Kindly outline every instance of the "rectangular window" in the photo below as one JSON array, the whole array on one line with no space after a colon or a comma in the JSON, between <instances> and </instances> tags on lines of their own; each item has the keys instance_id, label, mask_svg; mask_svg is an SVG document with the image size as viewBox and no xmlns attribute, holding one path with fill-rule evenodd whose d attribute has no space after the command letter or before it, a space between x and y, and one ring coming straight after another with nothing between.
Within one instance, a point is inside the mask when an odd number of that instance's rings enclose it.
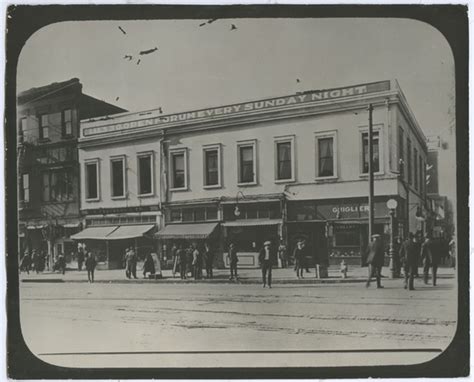
<instances>
[{"instance_id":1,"label":"rectangular window","mask_svg":"<svg viewBox=\"0 0 474 382\"><path fill-rule=\"evenodd\" d=\"M411 142L407 137L407 168L408 182L411 186L412 182L412 170L411 159L412 155L411 146Z\"/></svg>"},{"instance_id":2,"label":"rectangular window","mask_svg":"<svg viewBox=\"0 0 474 382\"><path fill-rule=\"evenodd\" d=\"M404 143L405 145L404 137L404 133L403 128L399 127L398 147L399 167L399 172L401 177L404 178L404 164L405 160L404 155Z\"/></svg>"},{"instance_id":3,"label":"rectangular window","mask_svg":"<svg viewBox=\"0 0 474 382\"><path fill-rule=\"evenodd\" d=\"M85 167L86 189L86 199L93 200L99 198L98 181L98 161L94 162L86 163Z\"/></svg>"},{"instance_id":4,"label":"rectangular window","mask_svg":"<svg viewBox=\"0 0 474 382\"><path fill-rule=\"evenodd\" d=\"M218 211L217 207L207 207L206 210L206 220L217 220L218 216Z\"/></svg>"},{"instance_id":5,"label":"rectangular window","mask_svg":"<svg viewBox=\"0 0 474 382\"><path fill-rule=\"evenodd\" d=\"M292 169L292 144L291 140L286 142L277 142L276 146L277 148L277 180L290 180L293 178Z\"/></svg>"},{"instance_id":6,"label":"rectangular window","mask_svg":"<svg viewBox=\"0 0 474 382\"><path fill-rule=\"evenodd\" d=\"M205 208L196 208L194 212L194 220L197 221L205 221Z\"/></svg>"},{"instance_id":7,"label":"rectangular window","mask_svg":"<svg viewBox=\"0 0 474 382\"><path fill-rule=\"evenodd\" d=\"M20 123L19 138L20 142L23 142L25 135L26 130L27 132L27 118L25 117L23 118L21 118Z\"/></svg>"},{"instance_id":8,"label":"rectangular window","mask_svg":"<svg viewBox=\"0 0 474 382\"><path fill-rule=\"evenodd\" d=\"M152 183L153 184L152 178L153 177L152 166L152 154L142 155L138 156L138 191L139 195L149 195L153 193Z\"/></svg>"},{"instance_id":9,"label":"rectangular window","mask_svg":"<svg viewBox=\"0 0 474 382\"><path fill-rule=\"evenodd\" d=\"M39 119L40 125L39 127L40 139L48 139L49 137L49 118L48 114L42 114Z\"/></svg>"},{"instance_id":10,"label":"rectangular window","mask_svg":"<svg viewBox=\"0 0 474 382\"><path fill-rule=\"evenodd\" d=\"M112 188L112 192L111 197L125 197L125 167L124 158L111 159L111 174Z\"/></svg>"},{"instance_id":11,"label":"rectangular window","mask_svg":"<svg viewBox=\"0 0 474 382\"><path fill-rule=\"evenodd\" d=\"M220 186L219 171L219 148L206 148L204 150L205 172L205 186Z\"/></svg>"},{"instance_id":12,"label":"rectangular window","mask_svg":"<svg viewBox=\"0 0 474 382\"><path fill-rule=\"evenodd\" d=\"M174 222L181 221L181 210L179 209L172 209L170 213L170 220Z\"/></svg>"},{"instance_id":13,"label":"rectangular window","mask_svg":"<svg viewBox=\"0 0 474 382\"><path fill-rule=\"evenodd\" d=\"M50 201L50 174L48 173L43 173L42 176L42 187L43 195L42 200L46 202L49 201Z\"/></svg>"},{"instance_id":14,"label":"rectangular window","mask_svg":"<svg viewBox=\"0 0 474 382\"><path fill-rule=\"evenodd\" d=\"M372 149L373 155L372 168L374 173L379 172L380 170L379 142L379 132L373 132L372 141ZM369 173L369 158L368 133L362 133L362 149L363 165L363 169L362 173Z\"/></svg>"},{"instance_id":15,"label":"rectangular window","mask_svg":"<svg viewBox=\"0 0 474 382\"><path fill-rule=\"evenodd\" d=\"M255 146L255 142L248 144L238 144L238 155L239 173L238 182L242 184L252 184L256 183L256 177Z\"/></svg>"},{"instance_id":16,"label":"rectangular window","mask_svg":"<svg viewBox=\"0 0 474 382\"><path fill-rule=\"evenodd\" d=\"M417 191L418 189L418 158L417 151L418 150L414 149L414 157L413 155L414 161L414 187Z\"/></svg>"},{"instance_id":17,"label":"rectangular window","mask_svg":"<svg viewBox=\"0 0 474 382\"><path fill-rule=\"evenodd\" d=\"M333 141L333 137L329 138L318 138L318 177L323 177L334 176L334 164Z\"/></svg>"},{"instance_id":18,"label":"rectangular window","mask_svg":"<svg viewBox=\"0 0 474 382\"><path fill-rule=\"evenodd\" d=\"M178 150L171 153L171 159L170 163L171 165L172 189L178 190L182 190L187 188L187 174L186 176L187 168L187 150Z\"/></svg>"},{"instance_id":19,"label":"rectangular window","mask_svg":"<svg viewBox=\"0 0 474 382\"><path fill-rule=\"evenodd\" d=\"M72 127L72 111L71 109L67 109L62 111L62 132L63 136L70 136L73 134Z\"/></svg>"},{"instance_id":20,"label":"rectangular window","mask_svg":"<svg viewBox=\"0 0 474 382\"><path fill-rule=\"evenodd\" d=\"M419 185L420 193L423 194L424 185L423 172L423 168L422 164L423 164L421 156L419 156Z\"/></svg>"},{"instance_id":21,"label":"rectangular window","mask_svg":"<svg viewBox=\"0 0 474 382\"><path fill-rule=\"evenodd\" d=\"M182 212L182 221L185 222L190 222L194 220L194 210L192 209L183 209Z\"/></svg>"},{"instance_id":22,"label":"rectangular window","mask_svg":"<svg viewBox=\"0 0 474 382\"><path fill-rule=\"evenodd\" d=\"M24 201L25 202L29 202L30 198L29 189L29 174L23 174L21 178L20 198L20 200Z\"/></svg>"}]
</instances>

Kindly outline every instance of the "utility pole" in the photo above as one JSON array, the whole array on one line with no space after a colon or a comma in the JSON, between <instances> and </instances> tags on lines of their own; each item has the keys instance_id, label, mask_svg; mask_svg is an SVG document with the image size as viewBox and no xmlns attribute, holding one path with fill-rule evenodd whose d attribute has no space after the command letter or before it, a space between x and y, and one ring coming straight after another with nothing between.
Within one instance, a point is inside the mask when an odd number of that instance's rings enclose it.
<instances>
[{"instance_id":1,"label":"utility pole","mask_svg":"<svg viewBox=\"0 0 474 382\"><path fill-rule=\"evenodd\" d=\"M373 107L371 103L368 106L369 117L368 140L368 162L369 184L369 242L370 243L372 238L374 225L374 190L373 157L373 122L372 117Z\"/></svg>"}]
</instances>

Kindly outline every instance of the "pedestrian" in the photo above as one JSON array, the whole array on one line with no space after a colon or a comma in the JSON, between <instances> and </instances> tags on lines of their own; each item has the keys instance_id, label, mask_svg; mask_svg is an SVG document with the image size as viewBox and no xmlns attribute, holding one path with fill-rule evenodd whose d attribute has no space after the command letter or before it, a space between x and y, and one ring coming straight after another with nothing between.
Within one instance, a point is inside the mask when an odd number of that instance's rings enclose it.
<instances>
[{"instance_id":1,"label":"pedestrian","mask_svg":"<svg viewBox=\"0 0 474 382\"><path fill-rule=\"evenodd\" d=\"M79 248L77 256L77 260L78 270L81 272L84 261L84 253L82 248L83 247Z\"/></svg>"},{"instance_id":2,"label":"pedestrian","mask_svg":"<svg viewBox=\"0 0 474 382\"><path fill-rule=\"evenodd\" d=\"M213 278L213 269L214 253L209 243L205 242L204 258L206 270L206 276L209 280Z\"/></svg>"},{"instance_id":3,"label":"pedestrian","mask_svg":"<svg viewBox=\"0 0 474 382\"><path fill-rule=\"evenodd\" d=\"M453 236L449 242L449 252L451 263L451 267L456 268L456 244L454 236Z\"/></svg>"},{"instance_id":4,"label":"pedestrian","mask_svg":"<svg viewBox=\"0 0 474 382\"><path fill-rule=\"evenodd\" d=\"M194 249L191 243L185 250L186 254L186 272L190 277L194 277L193 260L193 255Z\"/></svg>"},{"instance_id":5,"label":"pedestrian","mask_svg":"<svg viewBox=\"0 0 474 382\"><path fill-rule=\"evenodd\" d=\"M287 250L286 245L285 245L283 240L281 240L278 249L278 258L279 258L281 262L281 266L283 269L287 268L288 264Z\"/></svg>"},{"instance_id":6,"label":"pedestrian","mask_svg":"<svg viewBox=\"0 0 474 382\"><path fill-rule=\"evenodd\" d=\"M193 257L192 263L193 269L193 275L195 280L200 279L201 274L202 262L200 251L198 249L197 244L194 244L194 248L192 253Z\"/></svg>"},{"instance_id":7,"label":"pedestrian","mask_svg":"<svg viewBox=\"0 0 474 382\"><path fill-rule=\"evenodd\" d=\"M432 270L433 286L436 286L437 276L437 270L439 265L440 257L440 253L439 249L432 240L430 234L427 234L424 242L421 247L420 256L423 262L423 267L424 283L428 285L429 273L430 267Z\"/></svg>"},{"instance_id":8,"label":"pedestrian","mask_svg":"<svg viewBox=\"0 0 474 382\"><path fill-rule=\"evenodd\" d=\"M132 266L131 261L131 257L130 252L131 248L130 247L125 250L125 273L127 278L130 279L131 277L131 270Z\"/></svg>"},{"instance_id":9,"label":"pedestrian","mask_svg":"<svg viewBox=\"0 0 474 382\"><path fill-rule=\"evenodd\" d=\"M41 270L41 257L40 253L35 250L33 250L32 253L32 259L35 271L38 274Z\"/></svg>"},{"instance_id":10,"label":"pedestrian","mask_svg":"<svg viewBox=\"0 0 474 382\"><path fill-rule=\"evenodd\" d=\"M400 261L403 266L404 270L404 289L414 290L414 280L416 269L418 266L418 255L417 248L415 244L415 239L414 234L410 232L407 239L402 243L400 247L399 254Z\"/></svg>"},{"instance_id":11,"label":"pedestrian","mask_svg":"<svg viewBox=\"0 0 474 382\"><path fill-rule=\"evenodd\" d=\"M63 274L65 274L66 264L66 262L64 254L61 252L60 252L57 259L55 266L55 270L57 270Z\"/></svg>"},{"instance_id":12,"label":"pedestrian","mask_svg":"<svg viewBox=\"0 0 474 382\"><path fill-rule=\"evenodd\" d=\"M400 248L403 241L401 237L397 236L394 241L393 250L393 257L394 277L396 277L397 278L401 276L401 264L399 256Z\"/></svg>"},{"instance_id":13,"label":"pedestrian","mask_svg":"<svg viewBox=\"0 0 474 382\"><path fill-rule=\"evenodd\" d=\"M260 250L258 259L262 270L262 274L263 286L265 289L267 282L267 274L268 276L268 287L271 288L272 276L272 268L273 264L276 260L276 253L272 247L271 241L265 241L262 249Z\"/></svg>"},{"instance_id":14,"label":"pedestrian","mask_svg":"<svg viewBox=\"0 0 474 382\"><path fill-rule=\"evenodd\" d=\"M181 279L185 279L187 278L186 274L187 262L187 254L185 250L183 249L181 244L178 246L177 253L180 269L180 275Z\"/></svg>"},{"instance_id":15,"label":"pedestrian","mask_svg":"<svg viewBox=\"0 0 474 382\"><path fill-rule=\"evenodd\" d=\"M297 243L297 245L294 250L293 255L293 256L295 260L295 266L297 277L298 279L303 278L304 278L303 273L305 260L306 256L306 252L305 241L300 239Z\"/></svg>"},{"instance_id":16,"label":"pedestrian","mask_svg":"<svg viewBox=\"0 0 474 382\"><path fill-rule=\"evenodd\" d=\"M155 273L155 267L154 260L151 254L152 253L148 253L145 258L145 260L143 266L143 275L145 279L146 277L146 273L150 273L150 275L156 274Z\"/></svg>"},{"instance_id":17,"label":"pedestrian","mask_svg":"<svg viewBox=\"0 0 474 382\"><path fill-rule=\"evenodd\" d=\"M347 278L348 267L347 264L344 259L343 259L340 264L340 271L342 275L342 278Z\"/></svg>"},{"instance_id":18,"label":"pedestrian","mask_svg":"<svg viewBox=\"0 0 474 382\"><path fill-rule=\"evenodd\" d=\"M30 254L28 250L26 250L20 264L20 272L22 271L26 271L28 275L29 273L32 261L31 258Z\"/></svg>"},{"instance_id":19,"label":"pedestrian","mask_svg":"<svg viewBox=\"0 0 474 382\"><path fill-rule=\"evenodd\" d=\"M238 279L237 270L238 256L236 247L234 243L229 244L229 248L227 256L230 267L230 276L229 280L233 280L235 275L235 277L236 281Z\"/></svg>"},{"instance_id":20,"label":"pedestrian","mask_svg":"<svg viewBox=\"0 0 474 382\"><path fill-rule=\"evenodd\" d=\"M174 242L171 249L172 267L172 277L174 278L178 267L179 261L179 259L177 255L177 247L175 243Z\"/></svg>"},{"instance_id":21,"label":"pedestrian","mask_svg":"<svg viewBox=\"0 0 474 382\"><path fill-rule=\"evenodd\" d=\"M379 234L373 234L372 237L372 242L368 244L367 253L367 261L369 268L369 275L368 279L366 283L366 287L369 287L371 282L372 277L376 276L377 288L384 288L381 284L381 271L383 266L384 260L384 249L381 237Z\"/></svg>"},{"instance_id":22,"label":"pedestrian","mask_svg":"<svg viewBox=\"0 0 474 382\"><path fill-rule=\"evenodd\" d=\"M131 247L130 250L131 266L131 273L134 279L137 279L137 273L136 275L137 269L138 258L133 247Z\"/></svg>"},{"instance_id":23,"label":"pedestrian","mask_svg":"<svg viewBox=\"0 0 474 382\"><path fill-rule=\"evenodd\" d=\"M94 274L95 268L97 263L94 255L89 251L87 255L87 257L85 261L85 265L87 272L88 277L88 281L89 283L93 283L94 281Z\"/></svg>"}]
</instances>

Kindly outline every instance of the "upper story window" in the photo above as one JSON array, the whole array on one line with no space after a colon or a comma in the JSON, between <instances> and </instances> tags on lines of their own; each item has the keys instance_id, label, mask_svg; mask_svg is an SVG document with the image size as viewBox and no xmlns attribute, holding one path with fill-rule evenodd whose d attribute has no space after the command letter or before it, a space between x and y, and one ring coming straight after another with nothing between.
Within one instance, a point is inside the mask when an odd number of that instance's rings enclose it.
<instances>
[{"instance_id":1,"label":"upper story window","mask_svg":"<svg viewBox=\"0 0 474 382\"><path fill-rule=\"evenodd\" d=\"M425 185L425 181L423 177L423 162L421 156L419 156L419 185L420 193L423 194L424 187Z\"/></svg>"},{"instance_id":2,"label":"upper story window","mask_svg":"<svg viewBox=\"0 0 474 382\"><path fill-rule=\"evenodd\" d=\"M86 200L99 200L99 160L94 160L85 163L85 184Z\"/></svg>"},{"instance_id":3,"label":"upper story window","mask_svg":"<svg viewBox=\"0 0 474 382\"><path fill-rule=\"evenodd\" d=\"M407 138L407 170L408 182L411 186L412 182L412 167L411 160L412 156L411 143L410 139Z\"/></svg>"},{"instance_id":4,"label":"upper story window","mask_svg":"<svg viewBox=\"0 0 474 382\"><path fill-rule=\"evenodd\" d=\"M220 165L220 145L214 145L208 146L203 148L204 162L204 188L221 187L220 172L221 174Z\"/></svg>"},{"instance_id":5,"label":"upper story window","mask_svg":"<svg viewBox=\"0 0 474 382\"><path fill-rule=\"evenodd\" d=\"M180 149L178 150L174 150L170 152L171 178L171 190L183 190L187 189L187 149Z\"/></svg>"},{"instance_id":6,"label":"upper story window","mask_svg":"<svg viewBox=\"0 0 474 382\"><path fill-rule=\"evenodd\" d=\"M112 198L121 198L125 197L125 157L119 157L111 159L111 194Z\"/></svg>"},{"instance_id":7,"label":"upper story window","mask_svg":"<svg viewBox=\"0 0 474 382\"><path fill-rule=\"evenodd\" d=\"M337 177L337 160L336 153L337 139L336 132L325 132L316 134L316 178L333 178Z\"/></svg>"},{"instance_id":8,"label":"upper story window","mask_svg":"<svg viewBox=\"0 0 474 382\"><path fill-rule=\"evenodd\" d=\"M49 115L47 114L41 114L39 120L39 135L40 139L48 139L49 137Z\"/></svg>"},{"instance_id":9,"label":"upper story window","mask_svg":"<svg viewBox=\"0 0 474 382\"><path fill-rule=\"evenodd\" d=\"M372 169L374 173L380 172L380 161L379 138L379 132L374 130L372 138L372 154L373 152ZM362 173L369 173L369 147L368 140L369 142L368 132L364 132L362 135L362 160L363 158L362 167Z\"/></svg>"},{"instance_id":10,"label":"upper story window","mask_svg":"<svg viewBox=\"0 0 474 382\"><path fill-rule=\"evenodd\" d=\"M27 132L27 127L28 121L26 117L22 118L21 117L20 123L19 138L20 142L23 142L25 134L26 130Z\"/></svg>"},{"instance_id":11,"label":"upper story window","mask_svg":"<svg viewBox=\"0 0 474 382\"><path fill-rule=\"evenodd\" d=\"M275 173L276 175L276 181L295 181L295 171L294 164L295 166L294 155L294 137L280 137L275 139L275 143L276 169Z\"/></svg>"},{"instance_id":12,"label":"upper story window","mask_svg":"<svg viewBox=\"0 0 474 382\"><path fill-rule=\"evenodd\" d=\"M42 176L42 200L48 202L53 202L70 201L74 199L73 186L73 173L69 170L63 169L65 170L59 170L44 172Z\"/></svg>"},{"instance_id":13,"label":"upper story window","mask_svg":"<svg viewBox=\"0 0 474 382\"><path fill-rule=\"evenodd\" d=\"M152 160L153 156L152 153L144 153L138 155L137 159L138 167L138 194L142 196L147 195L153 195L153 173Z\"/></svg>"},{"instance_id":14,"label":"upper story window","mask_svg":"<svg viewBox=\"0 0 474 382\"><path fill-rule=\"evenodd\" d=\"M256 184L257 180L256 167L256 141L250 141L246 142L238 143L238 183L243 185L248 184Z\"/></svg>"},{"instance_id":15,"label":"upper story window","mask_svg":"<svg viewBox=\"0 0 474 382\"><path fill-rule=\"evenodd\" d=\"M414 157L413 155L414 161L414 187L417 191L418 189L418 158L417 151L418 150L414 149Z\"/></svg>"},{"instance_id":16,"label":"upper story window","mask_svg":"<svg viewBox=\"0 0 474 382\"><path fill-rule=\"evenodd\" d=\"M398 135L398 147L399 167L399 173L403 180L404 176L404 164L405 160L404 153L404 143L405 145L404 137L404 133L403 129L399 126Z\"/></svg>"},{"instance_id":17,"label":"upper story window","mask_svg":"<svg viewBox=\"0 0 474 382\"><path fill-rule=\"evenodd\" d=\"M20 193L19 197L21 201L28 202L30 201L30 197L29 188L30 188L29 183L29 174L23 174L20 179Z\"/></svg>"},{"instance_id":18,"label":"upper story window","mask_svg":"<svg viewBox=\"0 0 474 382\"><path fill-rule=\"evenodd\" d=\"M73 135L72 120L72 110L70 109L66 109L62 111L62 135L65 136L69 136Z\"/></svg>"}]
</instances>

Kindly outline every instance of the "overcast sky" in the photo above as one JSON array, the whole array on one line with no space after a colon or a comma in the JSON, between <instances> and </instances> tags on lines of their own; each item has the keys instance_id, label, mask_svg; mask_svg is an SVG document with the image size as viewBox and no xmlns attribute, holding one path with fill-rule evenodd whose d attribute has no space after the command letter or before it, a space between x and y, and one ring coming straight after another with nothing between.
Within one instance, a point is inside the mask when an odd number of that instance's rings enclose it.
<instances>
[{"instance_id":1,"label":"overcast sky","mask_svg":"<svg viewBox=\"0 0 474 382\"><path fill-rule=\"evenodd\" d=\"M40 30L28 40L21 54L18 69L18 86L20 91L76 77L80 79L85 93L132 111L138 111L161 107L165 113L170 113L289 94L302 90L327 88L397 78L415 115L426 135L443 134L447 131L451 119L448 111L453 100L454 82L454 65L450 47L441 34L429 25L418 21L401 19L222 19L199 28L200 20L64 22L51 25ZM158 51L142 56L137 66L138 52L157 47ZM133 55L133 60L124 59L124 55ZM231 24L235 24L237 30L231 30ZM122 33L119 26L127 33Z\"/></svg>"}]
</instances>

